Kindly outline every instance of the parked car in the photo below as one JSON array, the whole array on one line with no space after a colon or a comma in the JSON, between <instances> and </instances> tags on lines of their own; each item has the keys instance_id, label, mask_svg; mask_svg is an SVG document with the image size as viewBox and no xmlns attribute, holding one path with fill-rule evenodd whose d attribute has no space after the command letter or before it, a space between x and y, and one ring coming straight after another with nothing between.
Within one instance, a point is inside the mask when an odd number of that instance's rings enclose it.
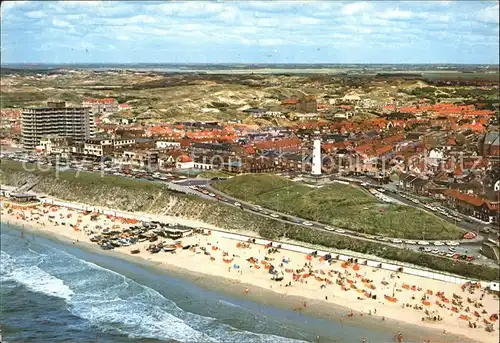
<instances>
[{"instance_id":1,"label":"parked car","mask_svg":"<svg viewBox=\"0 0 500 343\"><path fill-rule=\"evenodd\" d=\"M241 207L241 204L239 202L235 202L234 205L238 207Z\"/></svg>"},{"instance_id":2,"label":"parked car","mask_svg":"<svg viewBox=\"0 0 500 343\"><path fill-rule=\"evenodd\" d=\"M313 224L309 222L303 222L303 225L308 226L312 226Z\"/></svg>"},{"instance_id":3,"label":"parked car","mask_svg":"<svg viewBox=\"0 0 500 343\"><path fill-rule=\"evenodd\" d=\"M329 226L326 226L323 228L329 231L334 231L334 229L333 228Z\"/></svg>"},{"instance_id":4,"label":"parked car","mask_svg":"<svg viewBox=\"0 0 500 343\"><path fill-rule=\"evenodd\" d=\"M437 241L433 243L435 244L433 245L437 246L441 246L445 245L443 242Z\"/></svg>"},{"instance_id":5,"label":"parked car","mask_svg":"<svg viewBox=\"0 0 500 343\"><path fill-rule=\"evenodd\" d=\"M407 244L411 244L412 245L416 244L416 242L412 240L406 240L405 243Z\"/></svg>"},{"instance_id":6,"label":"parked car","mask_svg":"<svg viewBox=\"0 0 500 343\"><path fill-rule=\"evenodd\" d=\"M341 229L336 229L335 232L340 233L342 234L346 232L345 230Z\"/></svg>"},{"instance_id":7,"label":"parked car","mask_svg":"<svg viewBox=\"0 0 500 343\"><path fill-rule=\"evenodd\" d=\"M425 241L418 241L417 244L420 245L429 245L429 242Z\"/></svg>"},{"instance_id":8,"label":"parked car","mask_svg":"<svg viewBox=\"0 0 500 343\"><path fill-rule=\"evenodd\" d=\"M394 239L393 238L392 243L399 244L403 243L403 241L399 239Z\"/></svg>"},{"instance_id":9,"label":"parked car","mask_svg":"<svg viewBox=\"0 0 500 343\"><path fill-rule=\"evenodd\" d=\"M279 218L280 216L279 215L275 213L271 213L270 216L274 218Z\"/></svg>"}]
</instances>

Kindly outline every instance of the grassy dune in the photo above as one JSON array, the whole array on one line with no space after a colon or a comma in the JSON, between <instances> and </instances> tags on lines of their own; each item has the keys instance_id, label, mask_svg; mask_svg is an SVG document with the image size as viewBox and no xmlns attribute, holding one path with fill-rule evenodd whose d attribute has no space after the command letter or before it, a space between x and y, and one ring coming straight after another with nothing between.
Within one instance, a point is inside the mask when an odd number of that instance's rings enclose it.
<instances>
[{"instance_id":1,"label":"grassy dune","mask_svg":"<svg viewBox=\"0 0 500 343\"><path fill-rule=\"evenodd\" d=\"M216 183L215 187L221 191L237 198L279 211L295 215L299 217L369 234L412 239L456 239L461 237L462 231L454 225L422 210L411 207L379 203L375 197L361 189L350 185L336 184L328 185L321 188L312 188L306 185L292 182L287 179L272 175L252 175L248 174L236 177Z\"/></svg>"}]
</instances>

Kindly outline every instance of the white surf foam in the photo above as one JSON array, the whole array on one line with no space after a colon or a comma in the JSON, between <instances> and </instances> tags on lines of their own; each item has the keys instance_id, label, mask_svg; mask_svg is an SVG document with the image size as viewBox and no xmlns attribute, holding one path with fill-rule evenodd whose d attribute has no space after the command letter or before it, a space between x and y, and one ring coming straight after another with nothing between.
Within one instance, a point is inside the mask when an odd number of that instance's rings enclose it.
<instances>
[{"instance_id":1,"label":"white surf foam","mask_svg":"<svg viewBox=\"0 0 500 343\"><path fill-rule=\"evenodd\" d=\"M10 255L2 251L1 255L2 263L2 272L0 277L2 281L12 280L27 287L30 290L34 292L44 293L44 294L70 300L74 293L68 286L64 284L64 281L53 276L47 273L35 265L36 266L25 266L17 264Z\"/></svg>"},{"instance_id":2,"label":"white surf foam","mask_svg":"<svg viewBox=\"0 0 500 343\"><path fill-rule=\"evenodd\" d=\"M81 260L72 255L60 250L43 246L47 250L41 255L35 251L22 252L18 255L16 250L8 250L14 257L3 251L1 253L1 271L0 280L12 280L24 285L30 290L61 298L66 301L69 311L105 331L116 331L133 338L173 339L186 342L194 341L213 342L239 341L246 342L304 342L275 335L253 332L237 329L214 318L185 311L156 290L140 284L120 274L87 261ZM220 299L222 306L238 307L239 306Z\"/></svg>"}]
</instances>

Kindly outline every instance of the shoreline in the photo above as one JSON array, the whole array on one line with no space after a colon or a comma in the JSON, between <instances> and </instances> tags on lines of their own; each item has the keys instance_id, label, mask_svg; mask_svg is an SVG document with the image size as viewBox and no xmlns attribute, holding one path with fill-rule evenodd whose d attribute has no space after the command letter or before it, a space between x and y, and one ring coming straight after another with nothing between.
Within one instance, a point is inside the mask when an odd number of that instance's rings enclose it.
<instances>
[{"instance_id":1,"label":"shoreline","mask_svg":"<svg viewBox=\"0 0 500 343\"><path fill-rule=\"evenodd\" d=\"M299 312L309 316L340 322L342 316L351 325L373 326L380 329L381 325L396 332L398 328L404 331L408 338L429 339L433 342L493 342L492 337L497 335L493 332L487 340L484 334L481 339L460 333L452 333L451 328L438 322L434 323L430 322L415 322L415 317L410 319L399 311L383 311L378 316L368 314L365 306L349 300L336 297L327 301L319 299L312 294L296 292L283 292L284 288L278 288L270 289L248 279L235 278L236 271L229 275L221 275L214 270L207 272L210 268L195 269L184 267L172 259L157 259L160 254L152 255L146 255L142 252L138 255L131 255L127 252L129 248L118 248L111 252L103 251L95 244L88 241L88 237L81 232L72 230L68 227L49 227L33 222L29 222L18 219L11 215L5 214L9 221L1 220L31 233L35 233L66 244L74 244L80 248L108 256L119 258L143 267L164 273L170 273L182 279L190 281L204 288L244 299L245 298L257 303ZM351 318L347 317L350 308L357 313ZM373 303L373 307L379 308L379 312L385 308ZM450 329L449 333L443 335L441 331ZM247 293L242 292L246 288L251 290ZM301 305L307 301L307 308ZM382 323L382 315L387 319ZM294 286L289 290L295 290Z\"/></svg>"},{"instance_id":2,"label":"shoreline","mask_svg":"<svg viewBox=\"0 0 500 343\"><path fill-rule=\"evenodd\" d=\"M268 306L284 310L291 311L311 317L340 323L340 318L344 317L346 324L381 331L381 327L392 330L395 334L399 329L411 341L429 340L433 343L481 343L481 341L474 340L467 337L450 333L444 337L437 328L423 328L419 326L389 318L382 320L382 317L377 315L347 318L350 308L341 305L328 303L322 300L313 301L309 298L292 295L284 295L268 289L250 284L238 282L232 279L217 277L207 273L197 274L190 270L166 263L160 263L136 258L123 252L113 253L101 250L93 243L80 241L74 244L71 238L44 231L28 226L21 227L19 223L6 223L14 231L25 232L66 245L72 245L87 252L94 253L104 256L120 259L137 266L163 274L167 274L184 281L191 282L204 289L230 296L234 298L247 300L259 305ZM252 287L252 292L242 295L241 287ZM306 308L301 307L304 301L309 301Z\"/></svg>"}]
</instances>

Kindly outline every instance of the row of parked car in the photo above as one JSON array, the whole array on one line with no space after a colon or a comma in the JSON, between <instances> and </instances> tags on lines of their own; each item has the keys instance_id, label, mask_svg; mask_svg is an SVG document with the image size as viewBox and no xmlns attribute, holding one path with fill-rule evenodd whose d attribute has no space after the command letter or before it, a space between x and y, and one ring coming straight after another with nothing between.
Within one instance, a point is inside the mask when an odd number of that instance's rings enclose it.
<instances>
[{"instance_id":1,"label":"row of parked car","mask_svg":"<svg viewBox=\"0 0 500 343\"><path fill-rule=\"evenodd\" d=\"M452 247L449 248L448 251L440 250L436 248L432 249L428 247L419 247L419 250L428 253L430 253L438 255L449 258L466 260L471 261L475 258L474 257L470 255L462 254L459 253Z\"/></svg>"},{"instance_id":2,"label":"row of parked car","mask_svg":"<svg viewBox=\"0 0 500 343\"><path fill-rule=\"evenodd\" d=\"M127 165L113 165L109 162L97 162L81 160L77 161L73 160L66 163L57 162L53 159L41 158L40 157L27 154L2 154L2 158L7 158L22 163L37 163L43 165L50 165L56 168L60 171L70 170L90 172L103 173L115 176L128 177L138 179L144 179L152 181L173 181L186 179L186 176L178 175L174 175L170 173L143 169L132 168Z\"/></svg>"},{"instance_id":3,"label":"row of parked car","mask_svg":"<svg viewBox=\"0 0 500 343\"><path fill-rule=\"evenodd\" d=\"M360 236L365 238L377 240L390 243L399 244L404 244L426 246L432 244L435 246L457 246L461 244L455 241L451 241L443 242L439 241L431 242L423 240L418 241L412 240L403 240L395 238L393 239L385 237L379 236L374 236L355 232L351 233L356 236ZM192 184L189 188L193 189L222 201L228 201L228 200L220 196L210 192L206 189L204 185L198 186ZM274 218L280 218L281 216L276 213L268 211L259 205L254 205L253 207L249 207L248 209L256 212L259 212L264 215L268 215ZM330 226L322 226L325 230L341 234L345 234L347 232L345 230L338 228L334 228ZM295 223L310 227L313 226L312 222L296 220ZM237 202L233 205L240 207L242 205ZM281 219L288 219L288 217L284 217Z\"/></svg>"},{"instance_id":4,"label":"row of parked car","mask_svg":"<svg viewBox=\"0 0 500 343\"><path fill-rule=\"evenodd\" d=\"M412 197L404 193L399 193L400 196L416 204L422 204L423 207L429 210L442 215L457 222L461 222L463 220L462 219L458 213L447 208L437 205L435 206L430 204L424 203L424 204L419 200ZM471 221L466 219L467 222Z\"/></svg>"}]
</instances>

